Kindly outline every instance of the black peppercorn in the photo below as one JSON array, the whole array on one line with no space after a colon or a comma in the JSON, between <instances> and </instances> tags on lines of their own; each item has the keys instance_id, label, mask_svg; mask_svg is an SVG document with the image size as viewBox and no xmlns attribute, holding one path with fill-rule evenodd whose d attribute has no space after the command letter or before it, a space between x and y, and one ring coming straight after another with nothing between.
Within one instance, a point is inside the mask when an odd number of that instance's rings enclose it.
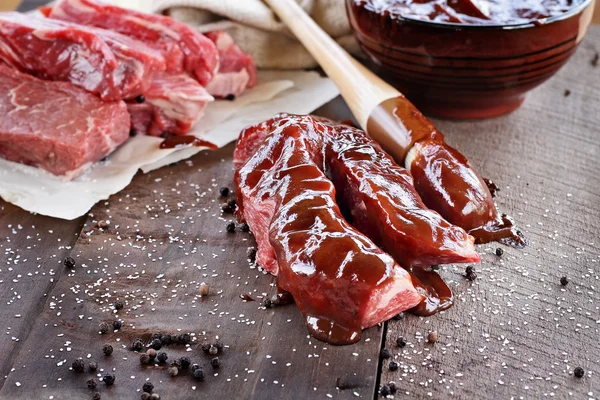
<instances>
[{"instance_id":1,"label":"black peppercorn","mask_svg":"<svg viewBox=\"0 0 600 400\"><path fill-rule=\"evenodd\" d=\"M141 396L140 397L141 400L150 400L151 394L147 392L142 392Z\"/></svg>"},{"instance_id":2,"label":"black peppercorn","mask_svg":"<svg viewBox=\"0 0 600 400\"><path fill-rule=\"evenodd\" d=\"M113 328L114 330L118 330L122 328L122 321L118 320L114 320L116 321L113 321Z\"/></svg>"},{"instance_id":3,"label":"black peppercorn","mask_svg":"<svg viewBox=\"0 0 600 400\"><path fill-rule=\"evenodd\" d=\"M96 371L98 367L97 363L95 362L90 362L88 365L88 369L92 372Z\"/></svg>"},{"instance_id":4,"label":"black peppercorn","mask_svg":"<svg viewBox=\"0 0 600 400\"><path fill-rule=\"evenodd\" d=\"M179 361L182 369L187 369L191 365L191 361L189 357L181 357Z\"/></svg>"},{"instance_id":5,"label":"black peppercorn","mask_svg":"<svg viewBox=\"0 0 600 400\"><path fill-rule=\"evenodd\" d=\"M252 262L254 262L256 258L257 250L255 247L249 247L247 250L247 258Z\"/></svg>"},{"instance_id":6,"label":"black peppercorn","mask_svg":"<svg viewBox=\"0 0 600 400\"><path fill-rule=\"evenodd\" d=\"M147 350L146 353L150 358L150 359L154 359L157 355L157 351L154 349L151 348Z\"/></svg>"},{"instance_id":7,"label":"black peppercorn","mask_svg":"<svg viewBox=\"0 0 600 400\"><path fill-rule=\"evenodd\" d=\"M195 379L199 381L203 381L205 377L204 370L203 372L202 368L198 368L193 371L193 375Z\"/></svg>"},{"instance_id":8,"label":"black peppercorn","mask_svg":"<svg viewBox=\"0 0 600 400\"><path fill-rule=\"evenodd\" d=\"M111 356L113 352L113 348L112 345L109 344L105 344L102 350L105 356Z\"/></svg>"},{"instance_id":9,"label":"black peppercorn","mask_svg":"<svg viewBox=\"0 0 600 400\"><path fill-rule=\"evenodd\" d=\"M234 210L228 205L230 204L224 203L221 206L221 210L225 213L233 213Z\"/></svg>"},{"instance_id":10,"label":"black peppercorn","mask_svg":"<svg viewBox=\"0 0 600 400\"><path fill-rule=\"evenodd\" d=\"M266 308L272 308L274 305L271 299L268 298L263 301L263 306Z\"/></svg>"},{"instance_id":11,"label":"black peppercorn","mask_svg":"<svg viewBox=\"0 0 600 400\"><path fill-rule=\"evenodd\" d=\"M198 369L200 368L199 364L195 363L193 364L192 364L190 368L191 372L193 372Z\"/></svg>"},{"instance_id":12,"label":"black peppercorn","mask_svg":"<svg viewBox=\"0 0 600 400\"><path fill-rule=\"evenodd\" d=\"M67 257L66 259L65 257L63 264L64 262L65 267L71 269L75 267L75 260L71 257Z\"/></svg>"},{"instance_id":13,"label":"black peppercorn","mask_svg":"<svg viewBox=\"0 0 600 400\"><path fill-rule=\"evenodd\" d=\"M130 137L134 137L137 136L137 130L133 129L130 129L129 134Z\"/></svg>"},{"instance_id":14,"label":"black peppercorn","mask_svg":"<svg viewBox=\"0 0 600 400\"><path fill-rule=\"evenodd\" d=\"M164 352L159 352L156 357L159 363L165 363L167 361L168 357L168 355Z\"/></svg>"},{"instance_id":15,"label":"black peppercorn","mask_svg":"<svg viewBox=\"0 0 600 400\"><path fill-rule=\"evenodd\" d=\"M138 352L143 350L144 346L143 341L142 343L141 339L137 339L133 341L132 346L132 350Z\"/></svg>"},{"instance_id":16,"label":"black peppercorn","mask_svg":"<svg viewBox=\"0 0 600 400\"><path fill-rule=\"evenodd\" d=\"M179 334L178 341L181 344L189 344L191 340L191 335L188 333L184 333L180 335Z\"/></svg>"},{"instance_id":17,"label":"black peppercorn","mask_svg":"<svg viewBox=\"0 0 600 400\"><path fill-rule=\"evenodd\" d=\"M150 382L145 382L143 385L142 389L143 391L148 393L152 393L154 389L154 385Z\"/></svg>"},{"instance_id":18,"label":"black peppercorn","mask_svg":"<svg viewBox=\"0 0 600 400\"><path fill-rule=\"evenodd\" d=\"M104 374L102 379L105 384L105 385L110 386L114 384L116 378L114 374L110 373L105 373L107 374Z\"/></svg>"},{"instance_id":19,"label":"black peppercorn","mask_svg":"<svg viewBox=\"0 0 600 400\"><path fill-rule=\"evenodd\" d=\"M173 377L177 376L179 372L179 369L175 366L173 366L168 369L168 373Z\"/></svg>"},{"instance_id":20,"label":"black peppercorn","mask_svg":"<svg viewBox=\"0 0 600 400\"><path fill-rule=\"evenodd\" d=\"M162 336L163 335L159 332L153 332L151 336L151 340L160 339Z\"/></svg>"},{"instance_id":21,"label":"black peppercorn","mask_svg":"<svg viewBox=\"0 0 600 400\"><path fill-rule=\"evenodd\" d=\"M439 338L439 334L435 331L430 331L428 335L428 340L430 343L434 343L438 342Z\"/></svg>"},{"instance_id":22,"label":"black peppercorn","mask_svg":"<svg viewBox=\"0 0 600 400\"><path fill-rule=\"evenodd\" d=\"M393 317L394 320L400 320L404 319L405 314L402 312Z\"/></svg>"},{"instance_id":23,"label":"black peppercorn","mask_svg":"<svg viewBox=\"0 0 600 400\"><path fill-rule=\"evenodd\" d=\"M79 373L84 372L85 368L85 363L83 359L82 358L78 358L72 362L72 370Z\"/></svg>"},{"instance_id":24,"label":"black peppercorn","mask_svg":"<svg viewBox=\"0 0 600 400\"><path fill-rule=\"evenodd\" d=\"M495 254L499 257L501 257L504 253L503 249L502 248L498 248L495 250Z\"/></svg>"},{"instance_id":25,"label":"black peppercorn","mask_svg":"<svg viewBox=\"0 0 600 400\"><path fill-rule=\"evenodd\" d=\"M562 277L560 280L561 285L564 286L568 285L569 281L567 277Z\"/></svg>"},{"instance_id":26,"label":"black peppercorn","mask_svg":"<svg viewBox=\"0 0 600 400\"><path fill-rule=\"evenodd\" d=\"M380 395L383 397L385 397L391 394L391 391L389 387L390 386L384 385L380 387Z\"/></svg>"},{"instance_id":27,"label":"black peppercorn","mask_svg":"<svg viewBox=\"0 0 600 400\"><path fill-rule=\"evenodd\" d=\"M389 366L388 366L390 371L394 371L398 370L399 366L399 364L395 361L390 361Z\"/></svg>"},{"instance_id":28,"label":"black peppercorn","mask_svg":"<svg viewBox=\"0 0 600 400\"><path fill-rule=\"evenodd\" d=\"M396 393L397 391L397 387L395 383L395 382L392 381L387 384L387 385L389 388L392 395Z\"/></svg>"},{"instance_id":29,"label":"black peppercorn","mask_svg":"<svg viewBox=\"0 0 600 400\"><path fill-rule=\"evenodd\" d=\"M146 100L144 95L138 95L135 99L136 102L139 103L144 103L145 101Z\"/></svg>"},{"instance_id":30,"label":"black peppercorn","mask_svg":"<svg viewBox=\"0 0 600 400\"><path fill-rule=\"evenodd\" d=\"M216 340L213 345L220 351L223 350L224 346L224 345L220 340Z\"/></svg>"},{"instance_id":31,"label":"black peppercorn","mask_svg":"<svg viewBox=\"0 0 600 400\"><path fill-rule=\"evenodd\" d=\"M218 357L216 357L211 359L210 364L212 367L216 369L220 367L221 363Z\"/></svg>"},{"instance_id":32,"label":"black peppercorn","mask_svg":"<svg viewBox=\"0 0 600 400\"><path fill-rule=\"evenodd\" d=\"M92 400L101 400L101 394L99 392L95 392L92 397Z\"/></svg>"},{"instance_id":33,"label":"black peppercorn","mask_svg":"<svg viewBox=\"0 0 600 400\"><path fill-rule=\"evenodd\" d=\"M397 338L396 341L397 346L401 348L404 348L407 344L408 343L406 338L402 336L401 336Z\"/></svg>"},{"instance_id":34,"label":"black peppercorn","mask_svg":"<svg viewBox=\"0 0 600 400\"><path fill-rule=\"evenodd\" d=\"M124 302L122 300L118 300L114 303L114 307L116 310L120 310L124 308Z\"/></svg>"},{"instance_id":35,"label":"black peppercorn","mask_svg":"<svg viewBox=\"0 0 600 400\"><path fill-rule=\"evenodd\" d=\"M465 273L468 274L474 271L474 270L473 266L467 266L465 270Z\"/></svg>"},{"instance_id":36,"label":"black peppercorn","mask_svg":"<svg viewBox=\"0 0 600 400\"><path fill-rule=\"evenodd\" d=\"M235 223L231 221L232 222L227 223L226 228L227 232L233 233L234 231L235 233Z\"/></svg>"},{"instance_id":37,"label":"black peppercorn","mask_svg":"<svg viewBox=\"0 0 600 400\"><path fill-rule=\"evenodd\" d=\"M214 355L218 354L218 350L216 346L211 345L208 352L209 354Z\"/></svg>"},{"instance_id":38,"label":"black peppercorn","mask_svg":"<svg viewBox=\"0 0 600 400\"><path fill-rule=\"evenodd\" d=\"M584 376L585 372L583 368L581 367L576 367L574 370L574 376L578 378L582 378Z\"/></svg>"},{"instance_id":39,"label":"black peppercorn","mask_svg":"<svg viewBox=\"0 0 600 400\"><path fill-rule=\"evenodd\" d=\"M151 394L150 399L151 400L160 400L160 396L156 393L152 393L154 394Z\"/></svg>"},{"instance_id":40,"label":"black peppercorn","mask_svg":"<svg viewBox=\"0 0 600 400\"><path fill-rule=\"evenodd\" d=\"M434 271L438 271L440 270L440 266L438 265L431 265L431 270Z\"/></svg>"},{"instance_id":41,"label":"black peppercorn","mask_svg":"<svg viewBox=\"0 0 600 400\"><path fill-rule=\"evenodd\" d=\"M99 324L99 330L100 334L105 334L109 332L110 328L109 324L105 322L103 322Z\"/></svg>"},{"instance_id":42,"label":"black peppercorn","mask_svg":"<svg viewBox=\"0 0 600 400\"><path fill-rule=\"evenodd\" d=\"M87 387L91 390L93 390L97 388L97 382L95 378L90 378L92 379L87 380L86 385L87 383Z\"/></svg>"},{"instance_id":43,"label":"black peppercorn","mask_svg":"<svg viewBox=\"0 0 600 400\"><path fill-rule=\"evenodd\" d=\"M384 359L388 359L392 357L393 356L392 352L388 349L387 348L383 348L380 353L381 358Z\"/></svg>"},{"instance_id":44,"label":"black peppercorn","mask_svg":"<svg viewBox=\"0 0 600 400\"><path fill-rule=\"evenodd\" d=\"M250 232L250 228L248 224L247 223L244 223L240 224L240 230L243 232Z\"/></svg>"},{"instance_id":45,"label":"black peppercorn","mask_svg":"<svg viewBox=\"0 0 600 400\"><path fill-rule=\"evenodd\" d=\"M469 281L473 281L477 279L477 274L474 272L473 272L469 274L468 273L466 277Z\"/></svg>"},{"instance_id":46,"label":"black peppercorn","mask_svg":"<svg viewBox=\"0 0 600 400\"><path fill-rule=\"evenodd\" d=\"M231 209L235 211L236 207L237 207L237 203L235 199L232 199L227 202L227 203Z\"/></svg>"},{"instance_id":47,"label":"black peppercorn","mask_svg":"<svg viewBox=\"0 0 600 400\"><path fill-rule=\"evenodd\" d=\"M229 195L230 189L227 187L221 187L219 191L220 195L220 196L225 197Z\"/></svg>"},{"instance_id":48,"label":"black peppercorn","mask_svg":"<svg viewBox=\"0 0 600 400\"><path fill-rule=\"evenodd\" d=\"M236 96L234 94L230 94L226 96L225 99L229 101L231 101L235 100Z\"/></svg>"},{"instance_id":49,"label":"black peppercorn","mask_svg":"<svg viewBox=\"0 0 600 400\"><path fill-rule=\"evenodd\" d=\"M172 338L170 334L163 334L160 338L161 343L166 346L170 345L172 342Z\"/></svg>"},{"instance_id":50,"label":"black peppercorn","mask_svg":"<svg viewBox=\"0 0 600 400\"><path fill-rule=\"evenodd\" d=\"M150 347L156 350L160 350L162 347L162 343L161 339L153 339L150 345Z\"/></svg>"}]
</instances>

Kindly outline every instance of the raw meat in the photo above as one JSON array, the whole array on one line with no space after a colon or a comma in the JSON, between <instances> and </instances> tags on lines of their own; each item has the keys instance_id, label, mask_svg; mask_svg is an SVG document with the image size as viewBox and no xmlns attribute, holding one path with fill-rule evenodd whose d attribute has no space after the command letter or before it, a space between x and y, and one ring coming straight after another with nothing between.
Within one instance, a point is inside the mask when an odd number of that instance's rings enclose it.
<instances>
[{"instance_id":1,"label":"raw meat","mask_svg":"<svg viewBox=\"0 0 600 400\"><path fill-rule=\"evenodd\" d=\"M242 94L247 88L251 88L255 86L257 82L257 76L255 63L250 55L242 51L235 43L229 34L223 31L206 32L206 36L215 43L219 52L220 66L217 74L206 87L209 93L216 97L225 98Z\"/></svg>"},{"instance_id":2,"label":"raw meat","mask_svg":"<svg viewBox=\"0 0 600 400\"><path fill-rule=\"evenodd\" d=\"M77 176L93 163L102 159L113 151L129 137L130 118L124 101L107 102L69 83L44 81L18 71L0 63L0 156L9 160L42 168L56 175L71 179Z\"/></svg>"},{"instance_id":3,"label":"raw meat","mask_svg":"<svg viewBox=\"0 0 600 400\"><path fill-rule=\"evenodd\" d=\"M187 25L165 16L142 13L92 0L59 0L50 10L46 10L47 15L51 18L74 22L79 24L95 26L114 31L139 40L151 47L160 51L167 62L167 71L174 73L187 72L196 78L201 85L206 86L211 80L217 71L219 64L218 52L213 42Z\"/></svg>"},{"instance_id":4,"label":"raw meat","mask_svg":"<svg viewBox=\"0 0 600 400\"><path fill-rule=\"evenodd\" d=\"M165 61L161 54L139 42L117 33L14 12L0 14L0 60L24 72L30 73L44 79L70 82L100 96L106 100L119 100L124 98L137 96L148 88L155 73L165 69Z\"/></svg>"},{"instance_id":5,"label":"raw meat","mask_svg":"<svg viewBox=\"0 0 600 400\"><path fill-rule=\"evenodd\" d=\"M165 133L184 135L189 132L193 124L202 117L205 106L214 99L201 85L187 74L172 75L167 73L161 73L156 76L150 87L145 93L145 102L140 104L133 100L128 103L128 108L132 118L132 127L138 133L159 136Z\"/></svg>"},{"instance_id":6,"label":"raw meat","mask_svg":"<svg viewBox=\"0 0 600 400\"><path fill-rule=\"evenodd\" d=\"M235 179L241 213L246 217L255 234L265 234L272 245L278 267L277 287L289 292L304 315L308 329L316 337L334 344L353 343L360 339L361 330L386 320L399 312L416 306L423 299L414 287L409 274L365 236L357 231L343 218L335 200L335 189L323 172L322 141L325 125L313 123L312 117L278 120L276 129L265 139L259 150L236 173ZM244 137L240 138L238 146L245 147Z\"/></svg>"},{"instance_id":7,"label":"raw meat","mask_svg":"<svg viewBox=\"0 0 600 400\"><path fill-rule=\"evenodd\" d=\"M320 140L321 151L325 156L323 169L336 187L338 203L356 228L388 252L404 267L427 267L431 265L464 262L478 262L480 258L473 245L474 239L462 229L447 222L438 214L425 206L413 186L413 181L408 171L397 165L389 155L382 150L380 146L360 130L321 119L325 125L319 129L313 127L322 124L309 117L281 115L246 130L242 133L234 155L234 162L238 167L257 152L267 136L281 124L291 120L300 125L305 124L305 130L323 134ZM257 261L269 272L276 273L277 269L272 250L261 230L253 230L259 246ZM244 212L244 217L252 219L257 218Z\"/></svg>"}]
</instances>

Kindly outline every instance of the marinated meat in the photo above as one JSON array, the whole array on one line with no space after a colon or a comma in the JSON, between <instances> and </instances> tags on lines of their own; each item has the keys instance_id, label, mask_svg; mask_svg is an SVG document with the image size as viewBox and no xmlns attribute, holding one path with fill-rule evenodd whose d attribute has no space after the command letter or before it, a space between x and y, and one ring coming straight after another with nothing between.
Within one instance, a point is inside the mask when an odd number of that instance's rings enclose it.
<instances>
[{"instance_id":1,"label":"marinated meat","mask_svg":"<svg viewBox=\"0 0 600 400\"><path fill-rule=\"evenodd\" d=\"M478 262L480 258L473 245L473 238L462 229L447 222L438 214L425 206L413 186L413 181L409 173L401 167L361 130L323 120L325 126L310 117L292 116L283 114L248 129L242 133L234 155L234 163L238 167L259 150L265 138L282 123L290 120L322 135L320 140L321 152L325 154L324 170L336 187L338 203L356 228L386 250L404 267L426 267L430 265L465 262ZM276 274L277 268L272 249L262 232L269 222L258 210L256 214L244 212L243 217L250 220L250 227L257 224L261 228L253 230L258 243L257 262L270 272Z\"/></svg>"},{"instance_id":2,"label":"marinated meat","mask_svg":"<svg viewBox=\"0 0 600 400\"><path fill-rule=\"evenodd\" d=\"M139 133L157 136L167 133L178 135L184 135L189 132L193 124L202 117L204 109L209 102L215 99L196 81L187 74L174 75L162 72L155 77L150 87L145 93L145 101L140 104L135 99L128 101L128 108L132 118L132 128Z\"/></svg>"},{"instance_id":3,"label":"marinated meat","mask_svg":"<svg viewBox=\"0 0 600 400\"><path fill-rule=\"evenodd\" d=\"M70 82L100 96L106 100L117 100L138 95L148 88L155 73L165 69L165 61L161 54L149 48L142 43L116 33L100 29L86 27L55 20L12 12L0 13L0 60L20 70L44 79Z\"/></svg>"},{"instance_id":4,"label":"marinated meat","mask_svg":"<svg viewBox=\"0 0 600 400\"><path fill-rule=\"evenodd\" d=\"M362 329L372 326L420 303L422 298L413 285L409 274L370 240L345 221L335 201L335 188L323 172L322 140L327 128L321 124L315 124L311 117L278 120L277 127L265 139L259 149L236 173L235 179L241 213L246 217L254 232L270 242L278 268L277 284L282 289L290 293L304 315L308 328L315 337L336 344L347 344L359 340ZM244 139L254 137L249 134L241 138L238 146L245 147Z\"/></svg>"},{"instance_id":5,"label":"marinated meat","mask_svg":"<svg viewBox=\"0 0 600 400\"><path fill-rule=\"evenodd\" d=\"M44 81L18 71L0 63L0 156L9 160L42 168L56 175L71 179L77 176L93 163L100 160L112 152L129 137L130 120L124 101L107 102L69 83Z\"/></svg>"},{"instance_id":6,"label":"marinated meat","mask_svg":"<svg viewBox=\"0 0 600 400\"><path fill-rule=\"evenodd\" d=\"M217 71L219 64L219 58L217 49L214 43L203 35L185 24L168 17L159 15L142 13L93 0L60 0L50 9L46 8L45 13L51 18L74 22L79 24L94 26L114 31L139 40L162 53L167 63L167 72L176 73L187 72L197 79L200 84L205 86L210 82Z\"/></svg>"},{"instance_id":7,"label":"marinated meat","mask_svg":"<svg viewBox=\"0 0 600 400\"><path fill-rule=\"evenodd\" d=\"M225 98L231 96L238 96L243 93L246 89L254 87L257 83L257 76L256 67L254 61L250 55L242 51L234 42L230 35L223 31L206 32L206 36L215 43L219 52L220 66L217 74L206 87L209 93L216 97Z\"/></svg>"}]
</instances>

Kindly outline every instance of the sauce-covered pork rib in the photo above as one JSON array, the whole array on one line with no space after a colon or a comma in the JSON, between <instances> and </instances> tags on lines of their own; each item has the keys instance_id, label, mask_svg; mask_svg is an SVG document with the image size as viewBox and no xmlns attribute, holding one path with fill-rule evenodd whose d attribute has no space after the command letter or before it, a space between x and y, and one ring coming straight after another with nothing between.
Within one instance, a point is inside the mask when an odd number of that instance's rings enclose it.
<instances>
[{"instance_id":1,"label":"sauce-covered pork rib","mask_svg":"<svg viewBox=\"0 0 600 400\"><path fill-rule=\"evenodd\" d=\"M289 292L304 315L309 329L316 338L335 344L353 343L360 339L362 329L370 327L420 303L422 298L415 289L408 273L370 240L345 221L335 201L335 188L323 172L322 132L316 131L324 125L315 125L313 129L307 129L310 125L289 119L278 122L279 126L267 137L258 150L236 173L235 179L240 208L253 230L259 242L267 238L272 247L278 272L277 284L279 288ZM243 137L237 146L244 146Z\"/></svg>"}]
</instances>

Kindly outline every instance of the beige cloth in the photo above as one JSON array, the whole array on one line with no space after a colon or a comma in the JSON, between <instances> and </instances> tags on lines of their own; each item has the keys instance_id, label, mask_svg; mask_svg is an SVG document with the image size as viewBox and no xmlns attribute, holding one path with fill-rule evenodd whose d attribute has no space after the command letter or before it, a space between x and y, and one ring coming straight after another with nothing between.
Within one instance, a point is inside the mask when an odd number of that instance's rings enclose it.
<instances>
[{"instance_id":1,"label":"beige cloth","mask_svg":"<svg viewBox=\"0 0 600 400\"><path fill-rule=\"evenodd\" d=\"M152 11L165 13L202 31L221 29L230 33L238 45L253 56L259 68L278 69L295 69L316 67L316 63L310 55L277 18L267 5L260 0L152 0ZM345 0L296 0L330 36L350 52L355 54L359 53L359 48L351 33L345 9Z\"/></svg>"}]
</instances>

